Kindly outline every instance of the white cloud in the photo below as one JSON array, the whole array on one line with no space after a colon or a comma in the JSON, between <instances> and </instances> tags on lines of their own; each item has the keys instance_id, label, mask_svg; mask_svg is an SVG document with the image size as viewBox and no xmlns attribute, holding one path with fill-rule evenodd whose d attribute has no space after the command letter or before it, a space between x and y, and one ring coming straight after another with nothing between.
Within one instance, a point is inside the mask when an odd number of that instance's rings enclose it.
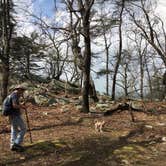
<instances>
[{"instance_id":1,"label":"white cloud","mask_svg":"<svg viewBox=\"0 0 166 166\"><path fill-rule=\"evenodd\" d=\"M158 5L156 10L156 14L160 16L163 20L164 21L166 21L166 0L159 0Z\"/></svg>"},{"instance_id":2,"label":"white cloud","mask_svg":"<svg viewBox=\"0 0 166 166\"><path fill-rule=\"evenodd\" d=\"M15 17L17 23L16 30L18 34L19 35L24 34L28 35L35 30L35 26L30 23L31 21L31 17L28 15L26 11L27 11L31 13L33 13L34 9L33 2L33 0L14 0L16 14Z\"/></svg>"}]
</instances>

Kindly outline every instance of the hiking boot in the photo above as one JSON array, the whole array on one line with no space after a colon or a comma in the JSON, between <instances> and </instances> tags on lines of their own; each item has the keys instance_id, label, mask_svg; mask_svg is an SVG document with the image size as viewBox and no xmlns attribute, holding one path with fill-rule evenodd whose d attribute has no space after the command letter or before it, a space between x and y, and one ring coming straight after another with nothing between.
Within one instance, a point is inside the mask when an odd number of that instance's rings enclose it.
<instances>
[{"instance_id":1,"label":"hiking boot","mask_svg":"<svg viewBox=\"0 0 166 166\"><path fill-rule=\"evenodd\" d=\"M11 146L11 150L14 151L16 151L20 152L24 151L24 149L21 145L15 144Z\"/></svg>"}]
</instances>

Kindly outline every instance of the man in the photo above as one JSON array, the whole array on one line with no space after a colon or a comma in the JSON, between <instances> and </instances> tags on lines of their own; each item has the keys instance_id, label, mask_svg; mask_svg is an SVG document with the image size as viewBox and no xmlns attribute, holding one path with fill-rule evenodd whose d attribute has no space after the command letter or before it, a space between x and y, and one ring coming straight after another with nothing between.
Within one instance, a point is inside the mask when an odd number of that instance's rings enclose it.
<instances>
[{"instance_id":1,"label":"man","mask_svg":"<svg viewBox=\"0 0 166 166\"><path fill-rule=\"evenodd\" d=\"M26 108L25 105L22 104L21 105L19 100L22 95L23 97L23 94L26 89L26 88L20 85L19 85L15 87L10 95L10 98L12 106L12 112L9 116L9 118L11 126L11 140L10 149L13 151L23 151L24 149L21 145L22 141L23 143L24 136L26 132L26 126L21 116L21 110Z\"/></svg>"}]
</instances>

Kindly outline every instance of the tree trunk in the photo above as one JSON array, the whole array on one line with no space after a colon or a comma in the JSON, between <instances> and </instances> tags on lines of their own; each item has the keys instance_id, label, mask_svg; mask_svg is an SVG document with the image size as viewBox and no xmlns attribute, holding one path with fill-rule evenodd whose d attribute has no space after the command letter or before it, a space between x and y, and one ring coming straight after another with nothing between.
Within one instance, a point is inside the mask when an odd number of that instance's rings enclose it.
<instances>
[{"instance_id":1,"label":"tree trunk","mask_svg":"<svg viewBox=\"0 0 166 166\"><path fill-rule=\"evenodd\" d=\"M153 93L152 84L149 70L146 58L145 57L145 62L146 70L148 77L149 87L151 99L152 101Z\"/></svg>"},{"instance_id":2,"label":"tree trunk","mask_svg":"<svg viewBox=\"0 0 166 166\"><path fill-rule=\"evenodd\" d=\"M140 56L139 54L140 58L140 71L141 75L140 82L140 96L143 101L144 96L143 93L143 88L144 84L143 86L144 81L143 83L144 75L144 69L143 58L143 54L142 56L141 51L139 51Z\"/></svg>"},{"instance_id":3,"label":"tree trunk","mask_svg":"<svg viewBox=\"0 0 166 166\"><path fill-rule=\"evenodd\" d=\"M163 99L166 99L166 70L163 76L163 82L164 88Z\"/></svg>"},{"instance_id":4,"label":"tree trunk","mask_svg":"<svg viewBox=\"0 0 166 166\"><path fill-rule=\"evenodd\" d=\"M85 113L89 112L89 105L90 77L91 54L91 49L90 30L90 20L89 22L90 16L91 8L94 3L94 0L86 0L82 1L78 0L74 1L67 0L66 3L67 6L70 12L70 26L72 42L72 48L75 60L76 60L76 64L78 67L82 72L83 83L82 94L83 101L82 104L82 112L86 112ZM79 46L80 36L81 35L82 35L84 39L84 47L85 45L84 55L82 54L81 49ZM76 16L77 20L73 20L73 14ZM80 16L78 19L78 14L75 14L78 12ZM78 7L78 10L75 10L76 7Z\"/></svg>"},{"instance_id":5,"label":"tree trunk","mask_svg":"<svg viewBox=\"0 0 166 166\"><path fill-rule=\"evenodd\" d=\"M2 3L2 12L3 16L2 17L2 58L1 56L2 64L2 82L1 93L2 101L4 100L7 95L8 88L9 72L9 50L10 52L9 44L11 35L10 18L9 12L10 8L9 1L3 0Z\"/></svg>"},{"instance_id":6,"label":"tree trunk","mask_svg":"<svg viewBox=\"0 0 166 166\"><path fill-rule=\"evenodd\" d=\"M125 64L125 69L124 70L125 74L124 72L124 77L125 81L124 79L125 85L124 84L125 88L124 90L125 92L125 97L128 97L128 90L127 79L128 75L127 74L128 64Z\"/></svg>"},{"instance_id":7,"label":"tree trunk","mask_svg":"<svg viewBox=\"0 0 166 166\"><path fill-rule=\"evenodd\" d=\"M6 97L8 92L8 87L9 73L9 62L7 59L6 63L3 63L2 66L2 87L1 87L2 89L1 94L2 98L2 102Z\"/></svg>"},{"instance_id":8,"label":"tree trunk","mask_svg":"<svg viewBox=\"0 0 166 166\"><path fill-rule=\"evenodd\" d=\"M106 49L106 95L109 95L109 51L107 46Z\"/></svg>"},{"instance_id":9,"label":"tree trunk","mask_svg":"<svg viewBox=\"0 0 166 166\"><path fill-rule=\"evenodd\" d=\"M94 82L92 79L92 77L90 77L90 81L89 90L90 97L95 101L93 102L98 102L99 100L97 96L97 95Z\"/></svg>"},{"instance_id":10,"label":"tree trunk","mask_svg":"<svg viewBox=\"0 0 166 166\"><path fill-rule=\"evenodd\" d=\"M110 44L109 47L107 43L106 33L104 28L104 24L103 26L104 32L104 39L105 45L106 59L106 95L109 95L109 48Z\"/></svg>"},{"instance_id":11,"label":"tree trunk","mask_svg":"<svg viewBox=\"0 0 166 166\"><path fill-rule=\"evenodd\" d=\"M30 55L28 50L27 49L26 58L26 74L28 77L29 79L30 73Z\"/></svg>"},{"instance_id":12,"label":"tree trunk","mask_svg":"<svg viewBox=\"0 0 166 166\"><path fill-rule=\"evenodd\" d=\"M84 79L83 82L83 87L82 92L83 98L82 111L86 113L89 112L89 91L90 77L90 73L91 57L91 52L89 30L89 20L84 19L83 21L84 29L84 33L87 35L84 37L85 49L84 62L83 79Z\"/></svg>"},{"instance_id":13,"label":"tree trunk","mask_svg":"<svg viewBox=\"0 0 166 166\"><path fill-rule=\"evenodd\" d=\"M84 39L85 47L84 58L84 62L83 79L84 79L83 84L82 94L83 98L82 109L83 112L88 113L89 111L89 92L90 78L90 74L91 58L91 48L90 31L90 20L89 22L90 14L90 5L88 0L86 0L85 3L85 10L83 14L82 12L82 16L83 20L82 19L83 25L83 29Z\"/></svg>"},{"instance_id":14,"label":"tree trunk","mask_svg":"<svg viewBox=\"0 0 166 166\"><path fill-rule=\"evenodd\" d=\"M122 49L122 20L123 12L125 4L125 0L122 0L122 4L120 13L120 17L119 30L119 41L120 39L119 44L119 51L117 57L117 61L115 67L114 75L113 77L112 92L112 100L115 100L115 96L116 82L117 75L121 59Z\"/></svg>"}]
</instances>

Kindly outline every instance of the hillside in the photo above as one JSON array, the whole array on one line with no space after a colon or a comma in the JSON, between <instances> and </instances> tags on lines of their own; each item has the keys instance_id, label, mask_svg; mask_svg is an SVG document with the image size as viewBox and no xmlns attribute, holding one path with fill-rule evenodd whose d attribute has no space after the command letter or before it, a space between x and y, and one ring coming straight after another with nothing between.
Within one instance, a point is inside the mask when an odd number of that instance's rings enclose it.
<instances>
[{"instance_id":1,"label":"hillside","mask_svg":"<svg viewBox=\"0 0 166 166\"><path fill-rule=\"evenodd\" d=\"M108 116L103 116L102 112L117 104L105 96L99 96L99 103L91 102L90 110L94 113L85 114L80 112L81 104L81 98L79 94L75 94L62 92L52 93L49 90L47 91L45 86L37 86L40 87L36 91L43 88L45 92L35 93L42 97L45 95L49 100L41 103L34 103L28 97L27 104L28 112L33 142L31 145L29 138L29 134L27 131L24 143L26 150L20 153L11 152L9 148L10 132L10 126L7 118L0 116L0 135L1 139L0 144L0 165L16 165L33 166L37 165L48 166L89 166L93 165L98 166L134 166L148 165L151 166L164 166L166 162L165 156L166 154L166 114L166 102L145 102L147 110L151 110L151 112L139 112L137 111L133 112L135 122L132 122L131 116L129 110L119 110ZM95 131L94 119L100 121L104 120L105 124L103 128L103 132L99 132ZM133 104L138 108L142 108L142 101L134 101ZM23 115L25 117L24 112Z\"/></svg>"}]
</instances>

